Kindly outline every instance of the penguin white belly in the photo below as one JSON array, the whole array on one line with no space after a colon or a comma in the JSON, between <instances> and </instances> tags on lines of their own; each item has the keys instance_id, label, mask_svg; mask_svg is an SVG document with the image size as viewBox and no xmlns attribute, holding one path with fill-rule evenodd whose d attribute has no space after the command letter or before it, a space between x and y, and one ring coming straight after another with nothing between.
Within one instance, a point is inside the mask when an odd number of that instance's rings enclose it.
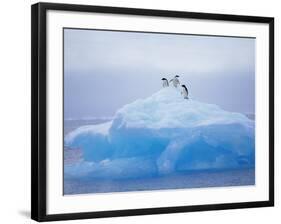
<instances>
[{"instance_id":1,"label":"penguin white belly","mask_svg":"<svg viewBox=\"0 0 281 224\"><path fill-rule=\"evenodd\" d=\"M175 79L174 77L173 82L174 87L176 87L180 84L178 79L176 77Z\"/></svg>"},{"instance_id":2,"label":"penguin white belly","mask_svg":"<svg viewBox=\"0 0 281 224\"><path fill-rule=\"evenodd\" d=\"M188 93L185 89L184 91L183 89L182 94L184 98L184 99L188 99Z\"/></svg>"},{"instance_id":3,"label":"penguin white belly","mask_svg":"<svg viewBox=\"0 0 281 224\"><path fill-rule=\"evenodd\" d=\"M163 87L168 87L169 85L167 80L164 80L163 83Z\"/></svg>"}]
</instances>

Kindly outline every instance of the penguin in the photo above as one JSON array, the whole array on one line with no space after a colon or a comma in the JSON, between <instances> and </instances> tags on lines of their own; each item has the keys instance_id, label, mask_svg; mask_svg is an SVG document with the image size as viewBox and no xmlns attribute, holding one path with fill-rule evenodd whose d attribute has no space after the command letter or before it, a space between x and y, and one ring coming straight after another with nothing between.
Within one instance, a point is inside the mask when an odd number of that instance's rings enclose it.
<instances>
[{"instance_id":1,"label":"penguin","mask_svg":"<svg viewBox=\"0 0 281 224\"><path fill-rule=\"evenodd\" d=\"M184 85L180 85L182 86L182 90L181 94L183 95L184 99L189 99L188 96L188 90L186 86Z\"/></svg>"},{"instance_id":2,"label":"penguin","mask_svg":"<svg viewBox=\"0 0 281 224\"><path fill-rule=\"evenodd\" d=\"M173 85L176 89L177 87L180 83L178 78L180 77L177 75L172 79L169 81L172 82Z\"/></svg>"},{"instance_id":3,"label":"penguin","mask_svg":"<svg viewBox=\"0 0 281 224\"><path fill-rule=\"evenodd\" d=\"M169 87L169 83L167 79L165 78L160 79L163 81L162 84L163 87L166 88L164 87Z\"/></svg>"}]
</instances>

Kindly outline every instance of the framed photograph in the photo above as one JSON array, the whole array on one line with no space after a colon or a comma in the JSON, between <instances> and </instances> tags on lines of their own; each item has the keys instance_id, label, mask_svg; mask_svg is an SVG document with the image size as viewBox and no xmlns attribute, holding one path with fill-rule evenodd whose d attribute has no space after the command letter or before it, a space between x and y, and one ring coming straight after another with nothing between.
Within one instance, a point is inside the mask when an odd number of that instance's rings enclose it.
<instances>
[{"instance_id":1,"label":"framed photograph","mask_svg":"<svg viewBox=\"0 0 281 224\"><path fill-rule=\"evenodd\" d=\"M246 16L142 9L44 3L32 4L32 216L32 220L45 221L137 215L274 206L274 19L269 17Z\"/></svg>"}]
</instances>

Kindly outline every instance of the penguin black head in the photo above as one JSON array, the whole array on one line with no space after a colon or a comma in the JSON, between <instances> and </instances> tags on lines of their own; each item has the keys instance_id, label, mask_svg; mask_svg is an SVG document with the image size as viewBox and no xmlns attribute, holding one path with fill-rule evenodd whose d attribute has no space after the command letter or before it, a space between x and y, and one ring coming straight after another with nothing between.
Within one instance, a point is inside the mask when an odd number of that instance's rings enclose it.
<instances>
[{"instance_id":1,"label":"penguin black head","mask_svg":"<svg viewBox=\"0 0 281 224\"><path fill-rule=\"evenodd\" d=\"M168 80L166 78L162 78L161 80Z\"/></svg>"},{"instance_id":2,"label":"penguin black head","mask_svg":"<svg viewBox=\"0 0 281 224\"><path fill-rule=\"evenodd\" d=\"M187 87L185 85L180 85L186 90L187 92Z\"/></svg>"},{"instance_id":3,"label":"penguin black head","mask_svg":"<svg viewBox=\"0 0 281 224\"><path fill-rule=\"evenodd\" d=\"M178 78L180 76L177 75L174 77Z\"/></svg>"}]
</instances>

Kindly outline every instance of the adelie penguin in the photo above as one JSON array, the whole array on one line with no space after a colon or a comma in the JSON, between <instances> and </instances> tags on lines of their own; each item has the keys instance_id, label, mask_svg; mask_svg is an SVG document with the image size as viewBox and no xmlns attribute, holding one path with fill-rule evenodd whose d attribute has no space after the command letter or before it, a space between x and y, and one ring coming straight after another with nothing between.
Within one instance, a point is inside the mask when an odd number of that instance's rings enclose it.
<instances>
[{"instance_id":1,"label":"adelie penguin","mask_svg":"<svg viewBox=\"0 0 281 224\"><path fill-rule=\"evenodd\" d=\"M162 85L165 89L165 87L169 87L169 83L167 79L165 78L160 79L162 80Z\"/></svg>"},{"instance_id":2,"label":"adelie penguin","mask_svg":"<svg viewBox=\"0 0 281 224\"><path fill-rule=\"evenodd\" d=\"M182 90L181 94L183 95L184 99L189 99L188 96L188 90L186 86L184 85L180 85L182 86Z\"/></svg>"},{"instance_id":3,"label":"adelie penguin","mask_svg":"<svg viewBox=\"0 0 281 224\"><path fill-rule=\"evenodd\" d=\"M172 82L173 85L176 89L177 87L180 83L178 78L180 77L177 75L172 79L169 81Z\"/></svg>"}]
</instances>

